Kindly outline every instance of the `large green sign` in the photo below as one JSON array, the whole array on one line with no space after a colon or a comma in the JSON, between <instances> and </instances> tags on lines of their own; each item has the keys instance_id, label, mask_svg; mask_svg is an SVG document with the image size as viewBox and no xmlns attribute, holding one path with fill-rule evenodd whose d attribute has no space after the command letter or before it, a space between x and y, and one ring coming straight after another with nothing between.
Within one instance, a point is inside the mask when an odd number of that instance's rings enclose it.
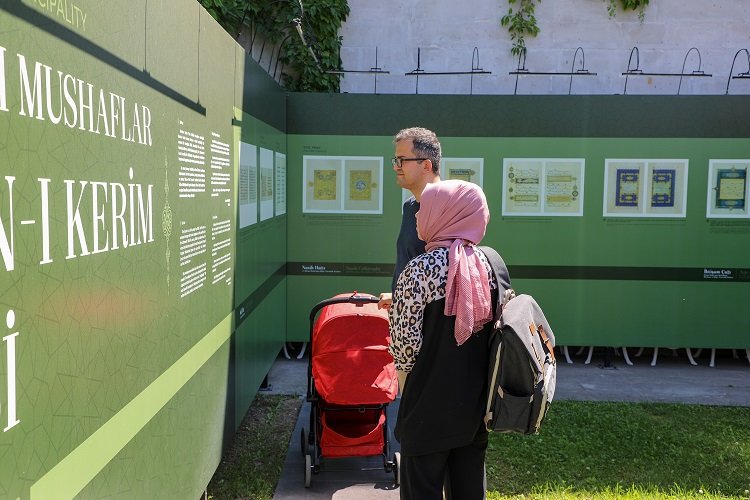
<instances>
[{"instance_id":1,"label":"large green sign","mask_svg":"<svg viewBox=\"0 0 750 500\"><path fill-rule=\"evenodd\" d=\"M219 459L223 429L233 304L236 201L233 117L236 44L197 3L187 1L106 3L62 0L33 0L4 5L0 11L0 315L3 320L0 339L0 498L49 498L113 496L192 498L205 487Z\"/></svg>"},{"instance_id":2,"label":"large green sign","mask_svg":"<svg viewBox=\"0 0 750 500\"><path fill-rule=\"evenodd\" d=\"M390 172L391 137L399 128L419 124L434 128L443 141L447 173L482 183L493 214L485 241L506 256L517 291L534 293L545 308L560 344L747 348L748 319L741 312L749 281L747 181L750 147L746 96L376 96L285 94L197 3L189 0L136 0L132 2L95 2L91 0L22 0L0 5L0 320L0 498L60 498L81 497L196 498L205 487L219 462L223 442L230 438L284 340L307 340L309 310L319 301L346 290L376 293L389 289L403 197Z\"/></svg>"},{"instance_id":3,"label":"large green sign","mask_svg":"<svg viewBox=\"0 0 750 500\"><path fill-rule=\"evenodd\" d=\"M749 129L741 114L748 105L747 96L416 96L292 94L289 103L289 302L299 306L288 310L289 337L303 341L307 336L306 310L329 295L355 290L372 293L389 292L403 197L388 161L393 152L392 136L403 126L421 125L433 128L441 139L447 175L469 176L482 184L492 216L483 243L495 247L505 257L516 291L534 294L543 306L560 345L748 348L748 318L739 312L750 285L750 223L746 177L750 159ZM337 167L340 158L383 158L383 213L366 215L349 212L314 213L303 202L311 172L325 169L345 178L347 169ZM348 196L345 182L337 195ZM721 191L722 174L729 180ZM723 208L729 199L736 207Z\"/></svg>"}]
</instances>

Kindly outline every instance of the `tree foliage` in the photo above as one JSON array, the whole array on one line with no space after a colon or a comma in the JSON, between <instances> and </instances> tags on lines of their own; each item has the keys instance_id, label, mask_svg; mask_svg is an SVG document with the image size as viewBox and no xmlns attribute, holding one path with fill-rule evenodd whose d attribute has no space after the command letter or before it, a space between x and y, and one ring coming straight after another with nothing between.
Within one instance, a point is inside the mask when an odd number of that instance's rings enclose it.
<instances>
[{"instance_id":1,"label":"tree foliage","mask_svg":"<svg viewBox=\"0 0 750 500\"><path fill-rule=\"evenodd\" d=\"M501 26L506 26L510 34L513 45L510 52L515 56L519 56L526 53L525 35L536 36L539 31L534 14L535 10L535 2L539 3L542 0L507 0L510 5L508 12L501 20ZM514 4L518 4L517 5L514 11Z\"/></svg>"},{"instance_id":2,"label":"tree foliage","mask_svg":"<svg viewBox=\"0 0 750 500\"><path fill-rule=\"evenodd\" d=\"M535 6L542 0L507 0L509 6L508 13L501 18L500 24L508 29L512 43L511 52L515 57L526 53L525 36L536 37L540 30L535 17ZM631 10L638 11L638 17L642 23L645 15L645 9L650 0L604 0L607 5L607 10L610 17L615 17L619 2L623 10Z\"/></svg>"},{"instance_id":3,"label":"tree foliage","mask_svg":"<svg viewBox=\"0 0 750 500\"><path fill-rule=\"evenodd\" d=\"M199 0L209 13L232 35L236 36L244 30L280 47L280 60L284 67L282 75L284 87L291 91L320 92L339 90L339 77L325 72L341 69L340 51L342 39L337 33L350 12L347 0Z\"/></svg>"}]
</instances>

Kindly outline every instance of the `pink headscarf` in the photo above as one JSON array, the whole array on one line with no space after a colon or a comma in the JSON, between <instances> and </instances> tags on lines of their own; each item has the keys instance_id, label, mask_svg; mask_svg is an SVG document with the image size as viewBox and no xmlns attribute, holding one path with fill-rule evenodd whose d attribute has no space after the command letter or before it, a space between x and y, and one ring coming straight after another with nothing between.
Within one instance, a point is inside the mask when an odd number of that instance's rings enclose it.
<instances>
[{"instance_id":1,"label":"pink headscarf","mask_svg":"<svg viewBox=\"0 0 750 500\"><path fill-rule=\"evenodd\" d=\"M455 337L458 345L462 344L492 318L491 294L486 271L478 255L470 244L478 244L484 236L490 215L484 192L476 185L468 182L456 180L447 180L440 182L427 184L421 196L420 208L417 214L417 228L420 238L425 241L427 251L440 247L449 248L449 265L446 290L445 316L456 316L455 329Z\"/></svg>"}]
</instances>

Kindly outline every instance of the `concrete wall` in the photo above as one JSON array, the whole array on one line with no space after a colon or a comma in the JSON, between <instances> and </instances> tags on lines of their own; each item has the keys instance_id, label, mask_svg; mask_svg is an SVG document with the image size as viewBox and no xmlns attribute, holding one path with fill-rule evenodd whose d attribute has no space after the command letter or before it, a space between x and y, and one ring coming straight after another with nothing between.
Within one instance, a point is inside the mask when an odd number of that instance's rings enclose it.
<instances>
[{"instance_id":1,"label":"concrete wall","mask_svg":"<svg viewBox=\"0 0 750 500\"><path fill-rule=\"evenodd\" d=\"M517 87L517 94L623 94L632 47L638 47L640 69L648 73L681 73L684 61L686 74L698 69L698 49L701 61L700 69L713 77L683 78L663 76L628 77L627 94L677 94L697 95L725 94L733 60L739 49L750 49L750 0L653 0L646 9L643 23L635 12L618 10L614 18L609 18L605 0L542 0L535 8L540 34L535 38L527 38L526 70L537 72L570 72L577 46L584 50L586 68L597 76L575 77L572 82L568 76L520 76ZM508 8L507 0L434 1L430 0L349 0L351 12L341 31L343 42L341 54L344 70L368 70L375 65L375 47L378 51L377 66L391 73L377 75L377 88L374 74L348 74L342 77L341 92L364 93L416 93L416 78L404 74L417 69L417 49L421 48L420 67L426 72L471 71L474 46L478 48L479 66L492 74L421 76L418 83L418 93L477 94L513 94L516 89L516 77L508 73L517 69L519 60L510 54L511 42L506 28L499 25ZM732 79L729 94L750 94L750 79ZM749 71L747 53L743 52L737 56L733 74ZM575 70L581 68L580 52L575 62ZM630 68L635 68L636 58L634 54Z\"/></svg>"}]
</instances>

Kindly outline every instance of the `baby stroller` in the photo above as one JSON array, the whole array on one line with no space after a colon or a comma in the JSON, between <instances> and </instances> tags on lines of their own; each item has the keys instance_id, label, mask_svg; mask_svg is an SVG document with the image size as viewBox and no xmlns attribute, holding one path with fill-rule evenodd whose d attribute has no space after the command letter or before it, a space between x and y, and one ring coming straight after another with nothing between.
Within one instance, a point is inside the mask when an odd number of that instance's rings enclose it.
<instances>
[{"instance_id":1,"label":"baby stroller","mask_svg":"<svg viewBox=\"0 0 750 500\"><path fill-rule=\"evenodd\" d=\"M392 357L388 351L389 331L387 311L377 309L378 298L371 295L354 293L340 294L317 304L310 313L310 343L307 388L307 401L311 403L309 429L309 436L301 429L302 452L305 458L305 487L310 487L312 475L320 472L321 459L348 457L382 456L385 473L394 472L395 484L399 484L400 453L396 452L390 460L389 431L386 408L397 396L398 382Z\"/></svg>"}]
</instances>

